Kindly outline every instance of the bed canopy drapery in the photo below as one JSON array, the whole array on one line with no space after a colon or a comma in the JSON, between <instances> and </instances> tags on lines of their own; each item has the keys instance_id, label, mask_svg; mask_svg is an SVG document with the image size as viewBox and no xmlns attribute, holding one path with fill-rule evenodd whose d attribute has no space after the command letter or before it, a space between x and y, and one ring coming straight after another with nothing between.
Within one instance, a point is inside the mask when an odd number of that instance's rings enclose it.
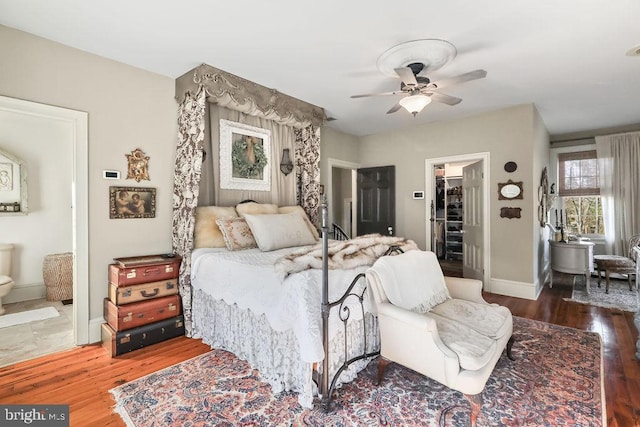
<instances>
[{"instance_id":1,"label":"bed canopy drapery","mask_svg":"<svg viewBox=\"0 0 640 427\"><path fill-rule=\"evenodd\" d=\"M195 223L195 213L199 198L204 149L210 139L216 139L208 115L209 106L223 107L246 115L270 120L280 125L292 127L294 138L293 147L295 171L295 187L297 203L305 210L314 224L318 225L318 209L320 202L319 167L320 153L320 127L326 119L324 109L205 64L203 64L176 79L176 98L179 104L178 115L178 132L175 167L173 199L173 252L182 256L183 261L180 269L179 286L182 299L186 335L191 336L192 317L191 312L191 255ZM273 154L273 161L279 162L278 153ZM212 178L217 179L218 171L214 170Z\"/></svg>"}]
</instances>

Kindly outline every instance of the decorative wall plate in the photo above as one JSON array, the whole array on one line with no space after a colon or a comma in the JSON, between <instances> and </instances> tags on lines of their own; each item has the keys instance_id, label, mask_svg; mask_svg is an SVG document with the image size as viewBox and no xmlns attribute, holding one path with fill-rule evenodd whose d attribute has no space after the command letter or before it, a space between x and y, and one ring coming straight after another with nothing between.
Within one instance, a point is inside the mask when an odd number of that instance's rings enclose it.
<instances>
[{"instance_id":1,"label":"decorative wall plate","mask_svg":"<svg viewBox=\"0 0 640 427\"><path fill-rule=\"evenodd\" d=\"M517 165L516 162L510 161L505 163L504 168L505 171L510 173L515 171L517 169Z\"/></svg>"},{"instance_id":2,"label":"decorative wall plate","mask_svg":"<svg viewBox=\"0 0 640 427\"><path fill-rule=\"evenodd\" d=\"M538 197L539 195L539 207L538 216L539 222L541 227L545 227L546 223L546 218L548 210L547 201L548 192L548 188L547 167L544 167L542 173Z\"/></svg>"}]
</instances>

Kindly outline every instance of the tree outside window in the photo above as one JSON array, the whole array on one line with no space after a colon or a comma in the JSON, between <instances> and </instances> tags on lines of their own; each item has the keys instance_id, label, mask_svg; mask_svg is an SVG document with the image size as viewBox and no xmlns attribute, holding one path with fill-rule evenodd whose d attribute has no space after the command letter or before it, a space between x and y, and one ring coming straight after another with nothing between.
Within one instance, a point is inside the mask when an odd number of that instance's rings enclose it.
<instances>
[{"instance_id":1,"label":"tree outside window","mask_svg":"<svg viewBox=\"0 0 640 427\"><path fill-rule=\"evenodd\" d=\"M604 228L602 212L602 205L600 196L575 196L571 197L562 197L563 208L566 212L567 224L567 230L573 233L582 235L587 234L604 234Z\"/></svg>"},{"instance_id":2,"label":"tree outside window","mask_svg":"<svg viewBox=\"0 0 640 427\"><path fill-rule=\"evenodd\" d=\"M599 184L599 175L596 152L594 150L569 153L563 153L559 155L559 195L562 201L562 207L566 213L566 223L567 231L578 234L604 234L604 229Z\"/></svg>"}]
</instances>

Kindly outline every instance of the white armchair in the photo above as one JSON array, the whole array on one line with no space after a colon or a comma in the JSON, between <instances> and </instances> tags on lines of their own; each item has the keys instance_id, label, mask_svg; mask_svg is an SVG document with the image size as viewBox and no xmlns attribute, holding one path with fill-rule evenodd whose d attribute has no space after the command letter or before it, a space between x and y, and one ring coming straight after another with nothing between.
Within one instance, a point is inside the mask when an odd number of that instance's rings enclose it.
<instances>
[{"instance_id":1,"label":"white armchair","mask_svg":"<svg viewBox=\"0 0 640 427\"><path fill-rule=\"evenodd\" d=\"M381 338L381 352L378 364L378 384L382 380L387 364L394 362L407 367L464 394L471 404L471 426L475 424L482 405L482 390L506 346L508 358L513 360L511 354L513 322L511 312L505 307L487 303L482 297L482 282L478 280L448 277L444 277L434 253L421 251L409 251L401 255L381 257L365 274L375 301Z\"/></svg>"}]
</instances>

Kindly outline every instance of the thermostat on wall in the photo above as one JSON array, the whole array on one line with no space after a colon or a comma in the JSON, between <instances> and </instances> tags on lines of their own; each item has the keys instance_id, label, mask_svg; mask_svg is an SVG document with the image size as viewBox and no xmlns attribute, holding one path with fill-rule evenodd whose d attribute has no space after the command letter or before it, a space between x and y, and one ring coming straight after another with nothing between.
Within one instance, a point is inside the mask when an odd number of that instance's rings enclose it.
<instances>
[{"instance_id":1,"label":"thermostat on wall","mask_svg":"<svg viewBox=\"0 0 640 427\"><path fill-rule=\"evenodd\" d=\"M413 194L413 199L424 199L424 191L414 191Z\"/></svg>"},{"instance_id":2,"label":"thermostat on wall","mask_svg":"<svg viewBox=\"0 0 640 427\"><path fill-rule=\"evenodd\" d=\"M106 179L120 179L120 171L110 170L104 170L103 173L103 178Z\"/></svg>"}]
</instances>

